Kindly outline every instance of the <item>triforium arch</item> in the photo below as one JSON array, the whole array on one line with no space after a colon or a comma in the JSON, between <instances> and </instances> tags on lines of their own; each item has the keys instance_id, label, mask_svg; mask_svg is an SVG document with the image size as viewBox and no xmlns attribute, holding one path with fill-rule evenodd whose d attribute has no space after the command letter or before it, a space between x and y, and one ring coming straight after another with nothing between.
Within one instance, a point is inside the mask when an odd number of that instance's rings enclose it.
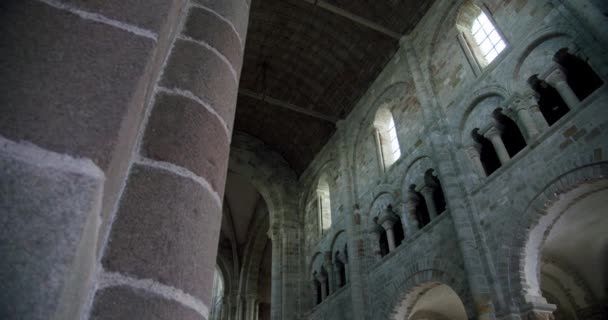
<instances>
[{"instance_id":1,"label":"triforium arch","mask_svg":"<svg viewBox=\"0 0 608 320\"><path fill-rule=\"evenodd\" d=\"M554 257L547 257L543 251L547 243L551 238L555 238L554 230L572 207L594 195L602 194L608 194L608 162L598 162L572 168L564 171L538 191L536 196L529 202L514 228L526 231L517 233L509 247L513 249L504 264L505 268L497 270L508 274L509 292L519 305L522 313L530 313L536 316L544 313L549 314L556 308L548 303L556 303L552 301L553 295L544 291L541 282L541 276L550 278L560 272L569 270L571 266L555 263ZM569 276L580 284L575 288L569 288L570 293L577 290L585 293L585 303L580 303L581 299L570 296L570 301L575 303L579 308L579 312L585 312L582 307L587 307L588 313L579 313L577 319L587 316L594 319L601 312L595 304L603 303L590 293L588 279L581 280L581 273L570 272ZM591 247L579 248L579 251L589 251ZM544 268L554 268L553 272L545 272ZM583 233L592 231L577 230ZM597 243L601 243L601 239L596 239ZM604 309L604 318L608 311ZM508 267L515 266L514 270ZM602 261L605 266L607 261Z\"/></svg>"},{"instance_id":2,"label":"triforium arch","mask_svg":"<svg viewBox=\"0 0 608 320\"><path fill-rule=\"evenodd\" d=\"M473 318L475 315L473 303L467 283L464 269L446 260L436 259L421 259L413 263L404 267L402 272L396 274L390 281L394 284L387 287L376 300L383 301L390 308L384 308L382 312L378 315L377 319L395 320L407 320L411 316L411 312L418 298L426 291L438 285L445 285L455 292L464 306L465 312L469 318Z\"/></svg>"}]
</instances>

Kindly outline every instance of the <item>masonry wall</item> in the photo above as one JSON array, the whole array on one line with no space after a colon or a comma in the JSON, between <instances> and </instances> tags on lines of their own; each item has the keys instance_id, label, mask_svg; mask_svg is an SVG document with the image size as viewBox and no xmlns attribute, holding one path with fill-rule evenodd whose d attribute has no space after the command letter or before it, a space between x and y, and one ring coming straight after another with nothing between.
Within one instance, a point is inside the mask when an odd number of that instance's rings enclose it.
<instances>
[{"instance_id":1,"label":"masonry wall","mask_svg":"<svg viewBox=\"0 0 608 320\"><path fill-rule=\"evenodd\" d=\"M557 50L566 47L584 57L605 82L607 78L606 40L598 23L607 23L596 11L578 1L475 1L485 7L509 46L493 63L484 68L475 67L458 37L457 18L463 1L437 1L412 34L403 38L401 47L361 99L347 119L338 124L338 130L300 178L302 189L313 190L320 175L331 171L334 175L336 193L332 193L332 228L323 234L307 237L303 279L309 279L314 267L311 260L334 250L333 239L344 230L355 247L349 247L349 258L362 267L350 275L351 305L346 307L331 296L319 305L310 307L308 319L329 319L336 310L354 310L353 319L391 319L410 293L427 282L437 281L447 283L459 294L470 318L484 317L518 319L532 308L521 288L520 266L516 256L520 255L532 222L528 217L528 206L555 180L570 172L605 162L608 143L608 92L605 84L583 101L573 106L568 114L549 128L537 108L529 109L532 123L539 133L532 135L527 132L515 109L516 100L531 93L526 81L532 74L551 75L556 68L552 58ZM375 244L370 232L373 217L377 215L379 199L392 205L394 210L403 220L407 198L406 188L412 183L420 185L424 170L433 168L438 175L447 196L448 210L423 228L409 233L403 243L382 259L375 255ZM467 148L472 144L471 129L484 127L492 122L492 112L498 107L515 120L528 145L489 177L478 171ZM378 108L389 108L395 120L402 156L389 169L382 169L374 133L374 117ZM299 203L305 230L314 230L316 221L309 218L311 207L304 198ZM469 233L476 248L472 253L458 244ZM479 306L485 295L492 305L491 312ZM606 174L595 170L597 178ZM335 294L343 297L343 290Z\"/></svg>"}]
</instances>

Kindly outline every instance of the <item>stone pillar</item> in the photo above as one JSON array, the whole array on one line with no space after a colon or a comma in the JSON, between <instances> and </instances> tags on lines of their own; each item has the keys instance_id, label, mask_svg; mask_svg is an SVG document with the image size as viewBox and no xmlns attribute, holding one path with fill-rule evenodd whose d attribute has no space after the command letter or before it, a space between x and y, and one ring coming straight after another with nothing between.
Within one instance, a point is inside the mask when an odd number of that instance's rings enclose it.
<instances>
[{"instance_id":1,"label":"stone pillar","mask_svg":"<svg viewBox=\"0 0 608 320\"><path fill-rule=\"evenodd\" d=\"M434 189L433 187L424 185L420 191L420 192L423 196L424 199L429 213L430 219L431 220L435 219L438 215L433 195Z\"/></svg>"},{"instance_id":2,"label":"stone pillar","mask_svg":"<svg viewBox=\"0 0 608 320\"><path fill-rule=\"evenodd\" d=\"M382 259L380 243L381 236L382 232L385 232L384 228L379 225L378 223L374 223L374 224L369 232L371 236L372 242L372 248L374 249L373 253L376 261L380 261Z\"/></svg>"},{"instance_id":3,"label":"stone pillar","mask_svg":"<svg viewBox=\"0 0 608 320\"><path fill-rule=\"evenodd\" d=\"M344 121L339 121L337 124L338 129L336 133L340 141L339 148L339 153L340 167L343 171L341 185L344 186L341 193L344 208L349 208L345 212L346 231L349 251L348 256L349 267L348 270L348 278L350 282L351 301L353 320L361 320L365 319L365 313L367 309L366 282L366 273L362 260L365 254L366 231L361 225L361 215L359 207L356 203L356 194L353 176L354 167L351 163L352 159L348 156L352 153L351 147L354 143L350 134L350 129L346 126Z\"/></svg>"},{"instance_id":4,"label":"stone pillar","mask_svg":"<svg viewBox=\"0 0 608 320\"><path fill-rule=\"evenodd\" d=\"M532 99L529 98L531 93L528 93L528 98L517 98L514 102L513 108L516 112L517 118L522 127L527 139L529 144L539 133L539 132L530 113L530 108L537 104L535 99L532 95ZM531 100L534 101L534 104L530 104Z\"/></svg>"},{"instance_id":5,"label":"stone pillar","mask_svg":"<svg viewBox=\"0 0 608 320\"><path fill-rule=\"evenodd\" d=\"M568 85L565 73L558 67L554 71L550 73L545 80L548 83L554 87L558 92L566 104L572 109L576 108L580 102L580 101L576 95Z\"/></svg>"},{"instance_id":6,"label":"stone pillar","mask_svg":"<svg viewBox=\"0 0 608 320\"><path fill-rule=\"evenodd\" d=\"M281 308L282 319L286 319L297 316L299 304L301 275L300 264L301 259L300 255L303 251L298 249L300 244L300 225L296 222L284 218L284 220L281 225L282 234L281 239L282 250L281 257L281 283L282 287L281 292L282 295L281 300L282 305ZM286 212L283 217L290 216ZM292 210L287 210L295 213L295 209Z\"/></svg>"},{"instance_id":7,"label":"stone pillar","mask_svg":"<svg viewBox=\"0 0 608 320\"><path fill-rule=\"evenodd\" d=\"M246 306L244 319L247 320L256 320L257 318L257 312L258 299L257 294L248 294L246 297Z\"/></svg>"},{"instance_id":8,"label":"stone pillar","mask_svg":"<svg viewBox=\"0 0 608 320\"><path fill-rule=\"evenodd\" d=\"M9 174L19 174L5 207L14 208L5 213L10 224L4 226L12 233L0 235L0 245L9 237L11 246L24 248L17 256L5 255L0 269L0 282L10 295L0 300L0 318L33 319L34 313L50 319L72 319L87 318L85 306L92 305L91 319L143 318L171 319L206 318L210 304L224 187L245 32L249 6L244 0L205 0L205 9L185 7L186 1L123 2L118 9L115 3L104 1L25 1L15 2L3 8L0 21L0 55L3 59L0 69L4 81L1 95L0 135L14 141L26 140L29 157L4 162L7 153L12 160L11 143L0 143L3 170L0 182L15 181ZM93 301L89 301L93 281L98 281ZM5 264L9 271L19 264L19 273L10 272L5 280ZM39 239L30 249L32 234ZM186 29L178 30L187 16Z\"/></svg>"},{"instance_id":9,"label":"stone pillar","mask_svg":"<svg viewBox=\"0 0 608 320\"><path fill-rule=\"evenodd\" d=\"M327 285L326 284L326 280L328 280L327 275L324 274L320 272L318 273L317 274L317 280L320 282L321 286L321 301L325 301L328 295L329 294Z\"/></svg>"},{"instance_id":10,"label":"stone pillar","mask_svg":"<svg viewBox=\"0 0 608 320\"><path fill-rule=\"evenodd\" d=\"M387 235L387 239L389 248L389 252L391 252L396 248L394 234L393 229L394 221L388 220L387 220L382 223L382 226L385 230Z\"/></svg>"},{"instance_id":11,"label":"stone pillar","mask_svg":"<svg viewBox=\"0 0 608 320\"><path fill-rule=\"evenodd\" d=\"M491 126L483 135L490 140L495 150L502 165L505 165L510 159L508 152L502 140L501 135L500 129L495 126Z\"/></svg>"},{"instance_id":12,"label":"stone pillar","mask_svg":"<svg viewBox=\"0 0 608 320\"><path fill-rule=\"evenodd\" d=\"M317 304L317 302L320 297L318 297L318 294L315 279L314 276L310 283L311 287L312 295L311 294L312 300L312 304L310 305L314 308Z\"/></svg>"},{"instance_id":13,"label":"stone pillar","mask_svg":"<svg viewBox=\"0 0 608 320\"><path fill-rule=\"evenodd\" d=\"M480 178L486 177L487 175L480 158L480 150L481 146L479 144L475 143L475 144L465 147L465 150L468 156L471 160L473 164L473 168Z\"/></svg>"},{"instance_id":14,"label":"stone pillar","mask_svg":"<svg viewBox=\"0 0 608 320\"><path fill-rule=\"evenodd\" d=\"M0 234L0 248L13 248L11 252L3 251L0 266L0 282L2 286L0 297L0 319L79 319L85 314L96 279L100 249L104 247L106 230L127 174L145 107L153 96L152 92L174 35L171 31L183 17L183 1L128 2L120 5L122 12L116 10L116 4L102 1L96 3L24 0L4 2L0 14L0 72L2 80L0 99L0 181L3 228ZM106 20L97 19L102 14Z\"/></svg>"},{"instance_id":15,"label":"stone pillar","mask_svg":"<svg viewBox=\"0 0 608 320\"><path fill-rule=\"evenodd\" d=\"M406 234L406 238L411 236L420 228L416 214L416 208L420 200L414 189L414 187L412 184L404 193L404 202L402 206L401 220L403 224L404 230Z\"/></svg>"},{"instance_id":16,"label":"stone pillar","mask_svg":"<svg viewBox=\"0 0 608 320\"><path fill-rule=\"evenodd\" d=\"M331 252L329 251L330 252L325 252L324 257L324 262L323 264L327 273L328 281L328 295L330 295L334 292L335 292L337 284L336 285L336 280L334 268L333 266Z\"/></svg>"},{"instance_id":17,"label":"stone pillar","mask_svg":"<svg viewBox=\"0 0 608 320\"><path fill-rule=\"evenodd\" d=\"M277 225L272 225L269 231L269 236L271 240L272 246L271 282L271 320L280 320L282 317L282 282L281 267L282 262L281 247L282 249L281 240L282 233Z\"/></svg>"}]
</instances>

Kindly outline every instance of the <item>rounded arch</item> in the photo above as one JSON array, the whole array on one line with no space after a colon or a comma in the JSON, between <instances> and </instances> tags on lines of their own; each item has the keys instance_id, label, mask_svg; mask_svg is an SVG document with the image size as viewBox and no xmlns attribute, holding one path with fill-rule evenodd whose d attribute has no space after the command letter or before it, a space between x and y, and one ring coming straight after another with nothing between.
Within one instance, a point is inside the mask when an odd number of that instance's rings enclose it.
<instances>
[{"instance_id":1,"label":"rounded arch","mask_svg":"<svg viewBox=\"0 0 608 320\"><path fill-rule=\"evenodd\" d=\"M347 236L345 230L339 230L335 235L332 240L331 244L330 249L332 253L332 258L334 257L335 253L339 251L343 251L345 246L347 242Z\"/></svg>"},{"instance_id":2,"label":"rounded arch","mask_svg":"<svg viewBox=\"0 0 608 320\"><path fill-rule=\"evenodd\" d=\"M379 319L403 320L411 312L418 296L426 290L430 289L438 284L444 284L450 287L458 296L463 303L467 314L471 317L475 315L472 301L468 287L466 274L463 268L447 260L435 259L420 259L403 268L404 272L395 276L390 281L394 284L388 287L378 296L376 300L385 302L390 308L383 308L381 313Z\"/></svg>"},{"instance_id":3,"label":"rounded arch","mask_svg":"<svg viewBox=\"0 0 608 320\"><path fill-rule=\"evenodd\" d=\"M513 84L520 89L526 85L526 81L531 74L541 72L523 73L526 65L526 61L532 58L536 62L531 65L549 67L553 62L553 55L560 49L564 47L575 49L580 47L578 43L584 35L579 33L577 38L571 35L572 30L571 26L561 24L557 25L545 26L534 31L529 34L524 41L525 44L519 47L513 54L515 61L512 68L512 79L517 83ZM533 52L547 42L560 38L563 39L561 43L554 45L553 49L538 57L533 58ZM582 41L588 41L586 38Z\"/></svg>"},{"instance_id":4,"label":"rounded arch","mask_svg":"<svg viewBox=\"0 0 608 320\"><path fill-rule=\"evenodd\" d=\"M480 88L471 94L463 103L465 107L462 113L462 116L459 121L453 123L458 123L458 128L453 132L456 137L460 139L460 143L464 143L466 141L465 137L470 137L469 124L473 118L481 118L473 112L485 103L483 102L494 98L501 101L496 106L484 113L484 116L490 116L493 111L500 107L503 107L503 103L508 100L511 93L507 88L499 85L491 85Z\"/></svg>"},{"instance_id":5,"label":"rounded arch","mask_svg":"<svg viewBox=\"0 0 608 320\"><path fill-rule=\"evenodd\" d=\"M422 155L413 160L408 166L405 172L401 185L402 197L404 197L404 201L407 195L407 191L412 184L420 185L424 185L425 173L430 169L435 168L435 164L431 157L424 155Z\"/></svg>"},{"instance_id":6,"label":"rounded arch","mask_svg":"<svg viewBox=\"0 0 608 320\"><path fill-rule=\"evenodd\" d=\"M508 286L509 294L513 297L522 305L542 297L540 286L540 253L542 245L553 225L565 211L561 210L550 210L558 201L562 200L572 191L588 193L595 192L608 187L608 162L599 162L581 166L574 166L574 169L566 170L537 191L536 195L529 203L513 229L520 230L513 239L510 246L512 250L505 264L506 268L505 273L509 276ZM517 266L511 270L510 266Z\"/></svg>"},{"instance_id":7,"label":"rounded arch","mask_svg":"<svg viewBox=\"0 0 608 320\"><path fill-rule=\"evenodd\" d=\"M285 160L278 154L270 149L261 141L249 135L239 132L234 132L230 153L229 170L242 176L248 179L261 195L268 207L270 216L270 225L284 221L297 221L297 199L295 199L297 193L297 179L296 175Z\"/></svg>"}]
</instances>

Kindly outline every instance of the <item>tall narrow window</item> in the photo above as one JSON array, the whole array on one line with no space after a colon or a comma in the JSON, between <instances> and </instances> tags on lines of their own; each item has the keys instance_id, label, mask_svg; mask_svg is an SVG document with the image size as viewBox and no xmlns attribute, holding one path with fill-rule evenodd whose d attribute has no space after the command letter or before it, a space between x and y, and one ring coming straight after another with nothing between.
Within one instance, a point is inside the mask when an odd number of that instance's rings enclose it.
<instances>
[{"instance_id":1,"label":"tall narrow window","mask_svg":"<svg viewBox=\"0 0 608 320\"><path fill-rule=\"evenodd\" d=\"M480 51L483 58L487 64L491 63L506 47L506 44L494 26L485 13L482 11L473 22L471 29L471 33Z\"/></svg>"},{"instance_id":2,"label":"tall narrow window","mask_svg":"<svg viewBox=\"0 0 608 320\"><path fill-rule=\"evenodd\" d=\"M456 27L460 32L458 38L464 53L472 68L475 74L480 75L483 68L491 63L507 48L507 44L503 37L492 21L489 12L478 6L471 0L465 0L459 11L456 23Z\"/></svg>"},{"instance_id":3,"label":"tall narrow window","mask_svg":"<svg viewBox=\"0 0 608 320\"><path fill-rule=\"evenodd\" d=\"M395 124L392 114L388 108L382 108L378 110L374 124L377 134L379 149L379 154L381 158L384 169L388 169L393 163L401 157L401 152Z\"/></svg>"},{"instance_id":4,"label":"tall narrow window","mask_svg":"<svg viewBox=\"0 0 608 320\"><path fill-rule=\"evenodd\" d=\"M318 207L320 226L322 232L328 230L331 226L332 221L331 212L331 204L330 189L327 177L324 173L319 179L317 190Z\"/></svg>"}]
</instances>

